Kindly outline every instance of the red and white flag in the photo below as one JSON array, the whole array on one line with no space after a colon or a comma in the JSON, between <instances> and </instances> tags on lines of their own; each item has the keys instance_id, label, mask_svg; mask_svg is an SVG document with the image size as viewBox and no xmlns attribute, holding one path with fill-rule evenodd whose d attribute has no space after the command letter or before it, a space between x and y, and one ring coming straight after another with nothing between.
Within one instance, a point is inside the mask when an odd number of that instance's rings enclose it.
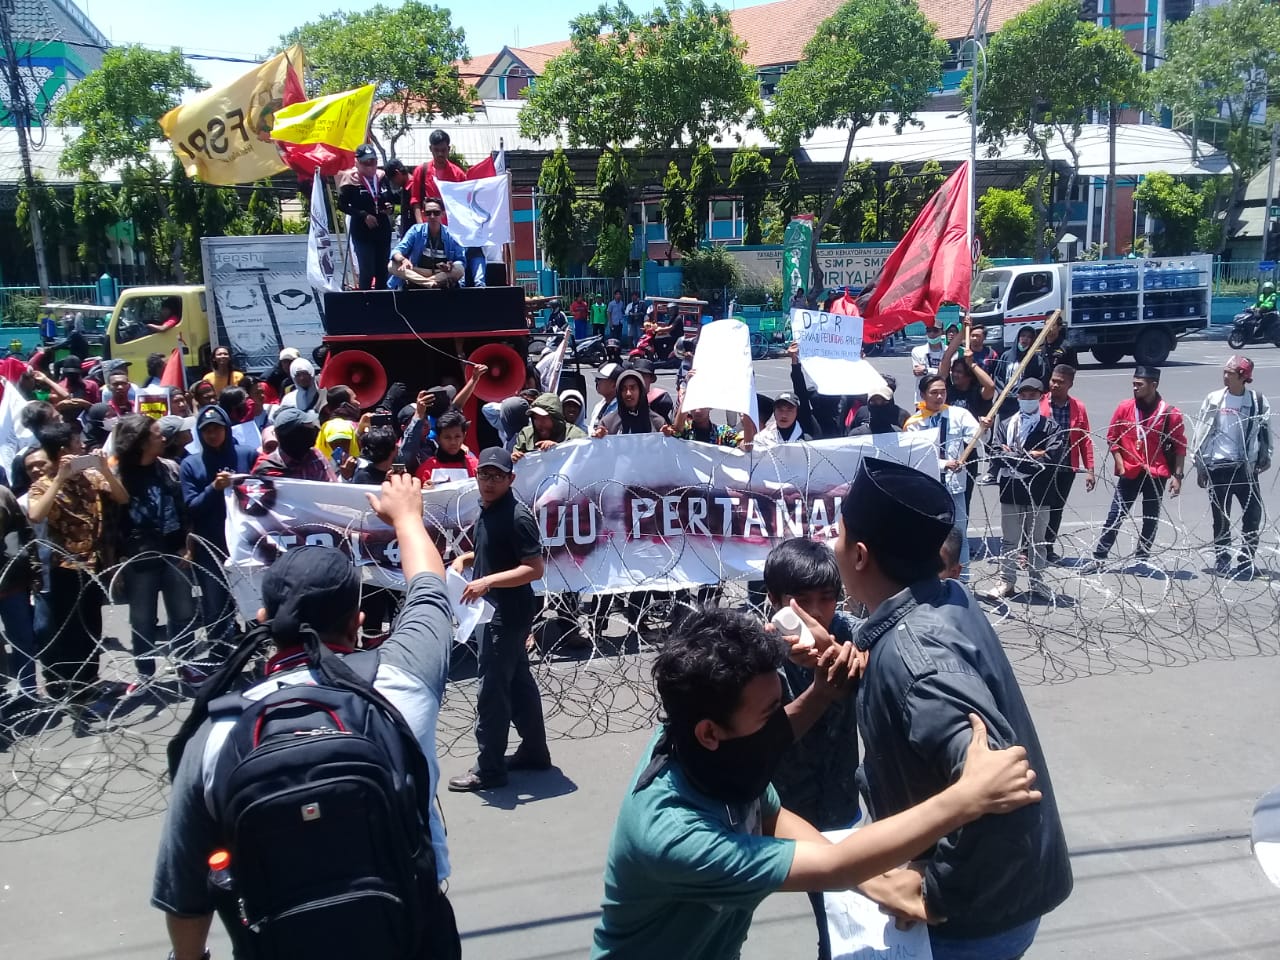
<instances>
[{"instance_id":1,"label":"red and white flag","mask_svg":"<svg viewBox=\"0 0 1280 960\"><path fill-rule=\"evenodd\" d=\"M968 215L970 165L967 161L941 185L886 261L864 310L864 339L876 341L912 323L933 320L943 303L954 303L968 309L972 276L971 248L968 237Z\"/></svg>"}]
</instances>

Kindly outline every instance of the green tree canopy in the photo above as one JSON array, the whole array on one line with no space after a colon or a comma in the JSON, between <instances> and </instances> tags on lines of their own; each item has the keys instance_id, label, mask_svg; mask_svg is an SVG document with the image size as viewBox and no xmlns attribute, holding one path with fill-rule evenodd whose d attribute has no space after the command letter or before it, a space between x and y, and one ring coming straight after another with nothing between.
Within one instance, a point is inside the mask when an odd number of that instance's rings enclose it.
<instances>
[{"instance_id":1,"label":"green tree canopy","mask_svg":"<svg viewBox=\"0 0 1280 960\"><path fill-rule=\"evenodd\" d=\"M744 243L748 245L762 244L763 230L763 212L769 184L770 162L757 150L753 148L735 151L730 166L730 189L738 193L742 199L745 228Z\"/></svg>"},{"instance_id":2,"label":"green tree canopy","mask_svg":"<svg viewBox=\"0 0 1280 960\"><path fill-rule=\"evenodd\" d=\"M984 192L978 200L977 209L977 227L986 255L996 257L1027 257L1034 249L1037 223L1035 211L1024 190L991 188Z\"/></svg>"},{"instance_id":3,"label":"green tree canopy","mask_svg":"<svg viewBox=\"0 0 1280 960\"><path fill-rule=\"evenodd\" d=\"M338 11L307 23L282 36L277 51L298 43L304 47L310 68L306 89L311 96L330 94L375 83L375 126L386 142L373 138L385 159L395 157L396 145L414 123L430 123L436 116L451 117L468 113L474 101L474 89L460 78L455 62L470 59L463 29L454 26L448 9L412 0L407 0L395 8L379 4L363 12Z\"/></svg>"},{"instance_id":4,"label":"green tree canopy","mask_svg":"<svg viewBox=\"0 0 1280 960\"><path fill-rule=\"evenodd\" d=\"M691 208L688 184L674 161L669 163L663 182L663 197L661 205L662 218L666 228L669 245L685 253L691 252L697 248L698 240L698 227Z\"/></svg>"},{"instance_id":5,"label":"green tree canopy","mask_svg":"<svg viewBox=\"0 0 1280 960\"><path fill-rule=\"evenodd\" d=\"M540 236L546 260L554 270L565 273L570 266L577 247L577 229L574 206L577 194L572 171L564 150L557 150L543 161L538 182Z\"/></svg>"},{"instance_id":6,"label":"green tree canopy","mask_svg":"<svg viewBox=\"0 0 1280 960\"><path fill-rule=\"evenodd\" d=\"M717 6L708 6L701 0L666 0L664 5L642 15L620 2L580 16L571 22L571 45L563 54L552 59L528 95L529 102L520 115L520 132L529 137L560 138L562 131L570 147L614 148L633 142L646 151L671 151L687 145L706 143L759 108L758 87L752 70L743 63L744 44L734 35L728 14Z\"/></svg>"},{"instance_id":7,"label":"green tree canopy","mask_svg":"<svg viewBox=\"0 0 1280 960\"><path fill-rule=\"evenodd\" d=\"M1221 124L1224 134L1217 138L1232 170L1231 187L1214 196L1211 219L1224 212L1229 223L1242 203L1245 183L1266 161L1265 135L1252 123L1255 104L1268 101L1267 85L1280 71L1280 8L1265 0L1231 0L1220 5L1197 10L1186 21L1168 25L1165 41L1165 61L1153 74L1152 84L1156 98L1173 109L1175 126L1183 127L1195 120L1204 125L1200 132ZM1220 250L1226 235L1219 230L1215 249Z\"/></svg>"},{"instance_id":8,"label":"green tree canopy","mask_svg":"<svg viewBox=\"0 0 1280 960\"><path fill-rule=\"evenodd\" d=\"M1201 230L1205 203L1204 196L1184 181L1162 172L1156 172L1147 175L1135 191L1134 198L1145 212L1158 220L1153 238L1156 255L1171 256L1190 253L1197 248L1198 234Z\"/></svg>"},{"instance_id":9,"label":"green tree canopy","mask_svg":"<svg viewBox=\"0 0 1280 960\"><path fill-rule=\"evenodd\" d=\"M805 48L800 65L782 77L777 89L774 110L767 116L766 127L780 144L791 148L823 126L847 131L844 154L834 186L824 203L814 231L812 266L814 286L821 286L823 278L816 247L840 199L858 132L875 122L891 123L901 131L941 82L941 65L949 50L914 0L848 0L830 17L822 22Z\"/></svg>"},{"instance_id":10,"label":"green tree canopy","mask_svg":"<svg viewBox=\"0 0 1280 960\"><path fill-rule=\"evenodd\" d=\"M1081 19L1079 0L1042 0L1006 22L988 43L985 76L981 82L976 110L982 141L1001 146L1009 136L1025 136L1041 158L1040 185L1046 186L1052 169L1050 146L1056 135L1075 159L1064 193L1071 193L1079 164L1075 145L1090 112L1120 105L1143 106L1147 100L1147 87L1140 60L1127 44L1121 31ZM1040 226L1047 224L1049 211L1041 189L1031 193ZM962 81L962 94L972 110L972 73ZM1044 254L1043 229L1037 231L1037 255Z\"/></svg>"}]
</instances>

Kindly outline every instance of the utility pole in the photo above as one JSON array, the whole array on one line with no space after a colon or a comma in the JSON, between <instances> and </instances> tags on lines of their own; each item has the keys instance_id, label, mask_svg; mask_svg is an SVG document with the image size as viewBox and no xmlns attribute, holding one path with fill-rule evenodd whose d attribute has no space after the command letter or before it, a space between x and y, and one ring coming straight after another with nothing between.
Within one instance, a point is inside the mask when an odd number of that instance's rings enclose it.
<instances>
[{"instance_id":1,"label":"utility pole","mask_svg":"<svg viewBox=\"0 0 1280 960\"><path fill-rule=\"evenodd\" d=\"M10 110L18 140L24 183L28 198L29 217L38 281L43 299L49 300L49 276L34 175L32 169L29 138L30 109L19 73L19 66L10 17L15 9L15 0L0 0L0 41L4 48L6 80L10 99Z\"/></svg>"},{"instance_id":2,"label":"utility pole","mask_svg":"<svg viewBox=\"0 0 1280 960\"><path fill-rule=\"evenodd\" d=\"M1278 140L1280 142L1280 122L1274 122L1272 125L1266 199L1264 213L1261 256L1260 260L1268 260L1269 238L1272 220L1271 212L1274 195Z\"/></svg>"},{"instance_id":3,"label":"utility pole","mask_svg":"<svg viewBox=\"0 0 1280 960\"><path fill-rule=\"evenodd\" d=\"M1104 257L1109 258L1119 256L1116 247L1117 209L1116 196L1116 153L1117 147L1116 143L1118 111L1115 103L1110 103L1109 108L1108 133L1109 149L1107 188L1106 196L1107 200L1107 244Z\"/></svg>"}]
</instances>

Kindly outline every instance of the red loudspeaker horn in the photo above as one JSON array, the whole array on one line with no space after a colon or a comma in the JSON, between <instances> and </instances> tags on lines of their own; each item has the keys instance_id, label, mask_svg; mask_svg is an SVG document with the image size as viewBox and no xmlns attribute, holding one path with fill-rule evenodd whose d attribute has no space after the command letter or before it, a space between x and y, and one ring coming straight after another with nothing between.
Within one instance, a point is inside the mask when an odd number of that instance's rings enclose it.
<instances>
[{"instance_id":1,"label":"red loudspeaker horn","mask_svg":"<svg viewBox=\"0 0 1280 960\"><path fill-rule=\"evenodd\" d=\"M480 346L469 355L468 363L485 365L488 369L477 385L474 395L484 401L499 401L515 395L524 385L526 368L525 361L516 350L504 343L492 342Z\"/></svg>"},{"instance_id":2,"label":"red loudspeaker horn","mask_svg":"<svg viewBox=\"0 0 1280 960\"><path fill-rule=\"evenodd\" d=\"M328 355L318 381L322 387L348 386L354 391L357 402L362 409L371 408L382 399L388 389L388 376L379 360L367 352L354 349Z\"/></svg>"}]
</instances>

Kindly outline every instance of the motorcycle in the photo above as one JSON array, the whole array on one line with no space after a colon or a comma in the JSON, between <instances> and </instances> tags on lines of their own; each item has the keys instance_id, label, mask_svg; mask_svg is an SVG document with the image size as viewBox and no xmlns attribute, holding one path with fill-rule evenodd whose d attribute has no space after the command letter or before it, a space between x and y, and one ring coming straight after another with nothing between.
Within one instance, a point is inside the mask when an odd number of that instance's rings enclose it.
<instances>
[{"instance_id":1,"label":"motorcycle","mask_svg":"<svg viewBox=\"0 0 1280 960\"><path fill-rule=\"evenodd\" d=\"M1231 332L1228 337L1228 344L1233 349L1240 349L1250 344L1271 343L1280 346L1280 318L1275 311L1262 311L1254 306L1234 316Z\"/></svg>"}]
</instances>

